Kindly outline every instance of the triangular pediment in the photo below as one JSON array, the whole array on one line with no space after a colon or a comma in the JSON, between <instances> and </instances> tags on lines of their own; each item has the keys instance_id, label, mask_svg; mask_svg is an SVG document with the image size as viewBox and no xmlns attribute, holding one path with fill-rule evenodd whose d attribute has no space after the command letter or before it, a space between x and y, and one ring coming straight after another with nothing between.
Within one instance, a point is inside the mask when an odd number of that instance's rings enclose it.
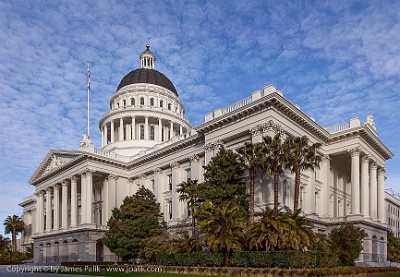
<instances>
[{"instance_id":1,"label":"triangular pediment","mask_svg":"<svg viewBox=\"0 0 400 277\"><path fill-rule=\"evenodd\" d=\"M29 182L32 183L50 173L60 169L66 166L73 161L82 155L82 153L77 151L63 151L51 150L40 164L36 171L31 178Z\"/></svg>"}]
</instances>

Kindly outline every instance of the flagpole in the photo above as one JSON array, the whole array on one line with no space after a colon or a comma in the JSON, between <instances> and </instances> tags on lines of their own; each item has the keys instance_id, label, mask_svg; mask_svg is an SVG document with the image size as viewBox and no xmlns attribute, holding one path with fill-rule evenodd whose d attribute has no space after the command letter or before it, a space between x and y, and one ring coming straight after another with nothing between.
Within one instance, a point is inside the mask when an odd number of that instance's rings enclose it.
<instances>
[{"instance_id":1,"label":"flagpole","mask_svg":"<svg viewBox=\"0 0 400 277\"><path fill-rule=\"evenodd\" d=\"M89 61L87 61L88 71L87 95L87 133L90 138L90 65Z\"/></svg>"}]
</instances>

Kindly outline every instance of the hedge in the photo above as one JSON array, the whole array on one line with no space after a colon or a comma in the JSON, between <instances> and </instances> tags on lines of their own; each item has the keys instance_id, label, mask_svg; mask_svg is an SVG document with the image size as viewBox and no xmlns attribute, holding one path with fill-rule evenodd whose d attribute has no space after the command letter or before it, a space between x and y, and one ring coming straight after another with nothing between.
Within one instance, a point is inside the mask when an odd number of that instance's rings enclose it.
<instances>
[{"instance_id":1,"label":"hedge","mask_svg":"<svg viewBox=\"0 0 400 277\"><path fill-rule=\"evenodd\" d=\"M322 267L327 268L339 266L339 258L334 254L329 253L313 252L278 251L265 252L257 251L244 251L235 253L231 257L230 262L232 266L243 267L292 268L318 268ZM169 266L223 266L223 257L222 253L216 253L196 252L191 254L183 253L173 254L169 255L165 254L159 255L156 258L158 265Z\"/></svg>"}]
</instances>

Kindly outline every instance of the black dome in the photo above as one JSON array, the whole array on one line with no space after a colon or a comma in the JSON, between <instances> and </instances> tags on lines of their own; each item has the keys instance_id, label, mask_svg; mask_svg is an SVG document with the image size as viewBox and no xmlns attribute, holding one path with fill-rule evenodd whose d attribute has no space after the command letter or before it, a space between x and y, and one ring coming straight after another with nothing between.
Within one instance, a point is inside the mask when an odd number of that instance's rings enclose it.
<instances>
[{"instance_id":1,"label":"black dome","mask_svg":"<svg viewBox=\"0 0 400 277\"><path fill-rule=\"evenodd\" d=\"M134 70L127 74L121 81L117 89L118 90L124 87L129 85L134 84L144 83L157 85L166 88L174 93L178 96L176 89L172 83L165 75L158 71L153 69L140 68L135 70Z\"/></svg>"}]
</instances>

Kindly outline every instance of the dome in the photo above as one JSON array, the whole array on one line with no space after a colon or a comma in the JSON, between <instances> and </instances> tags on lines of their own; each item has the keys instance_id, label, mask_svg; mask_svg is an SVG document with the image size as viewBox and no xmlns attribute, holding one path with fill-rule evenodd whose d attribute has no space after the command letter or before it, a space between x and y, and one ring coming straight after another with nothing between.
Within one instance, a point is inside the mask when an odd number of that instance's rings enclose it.
<instances>
[{"instance_id":1,"label":"dome","mask_svg":"<svg viewBox=\"0 0 400 277\"><path fill-rule=\"evenodd\" d=\"M178 95L177 91L173 84L165 75L158 71L154 69L142 68L134 70L127 74L121 81L117 89L118 90L124 87L129 85L134 84L144 83L157 85L165 88L169 90Z\"/></svg>"}]
</instances>

